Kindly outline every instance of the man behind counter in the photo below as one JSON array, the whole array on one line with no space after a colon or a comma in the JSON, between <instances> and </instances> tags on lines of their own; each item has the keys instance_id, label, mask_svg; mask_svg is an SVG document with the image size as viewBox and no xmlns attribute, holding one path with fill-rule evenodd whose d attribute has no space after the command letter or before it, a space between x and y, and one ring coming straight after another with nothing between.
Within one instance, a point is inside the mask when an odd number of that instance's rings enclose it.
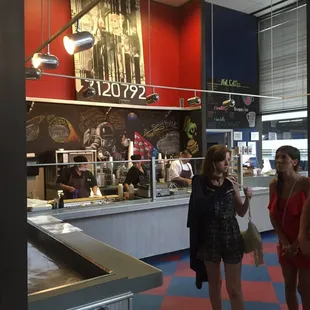
<instances>
[{"instance_id":1,"label":"man behind counter","mask_svg":"<svg viewBox=\"0 0 310 310\"><path fill-rule=\"evenodd\" d=\"M141 162L141 155L137 154L131 156L131 160L133 161L137 161L139 162L134 162L133 165L129 170L126 177L124 184L125 190L129 191L128 190L130 184L133 184L135 188L141 181L149 179L148 178L148 173L146 168Z\"/></svg>"},{"instance_id":2,"label":"man behind counter","mask_svg":"<svg viewBox=\"0 0 310 310\"><path fill-rule=\"evenodd\" d=\"M88 162L87 157L80 155L74 157L74 162L76 163L73 167L67 168L63 168L56 182L59 186L64 192L64 199L82 198L86 198L90 196L91 188L96 196L98 188L96 179L92 173L87 169L87 164L84 163Z\"/></svg>"},{"instance_id":3,"label":"man behind counter","mask_svg":"<svg viewBox=\"0 0 310 310\"><path fill-rule=\"evenodd\" d=\"M192 156L190 151L186 149L180 153L180 157L172 162L170 168L170 176L173 183L179 187L188 187L192 182L193 172L192 167L189 161Z\"/></svg>"}]
</instances>

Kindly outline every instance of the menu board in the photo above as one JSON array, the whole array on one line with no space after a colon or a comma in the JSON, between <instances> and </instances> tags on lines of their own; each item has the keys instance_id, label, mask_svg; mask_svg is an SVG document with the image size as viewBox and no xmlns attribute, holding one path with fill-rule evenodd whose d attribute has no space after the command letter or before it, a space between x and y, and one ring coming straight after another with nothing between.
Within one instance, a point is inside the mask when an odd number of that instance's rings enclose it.
<instances>
[{"instance_id":1,"label":"menu board","mask_svg":"<svg viewBox=\"0 0 310 310\"><path fill-rule=\"evenodd\" d=\"M208 128L217 129L250 128L255 128L256 124L256 120L259 110L259 99L251 96L249 94L256 94L256 87L243 85L239 82L234 80L228 80L224 79L213 83L213 89L211 83L208 83L208 90L227 92L227 94L207 93L207 124ZM229 95L229 93L243 93L247 95Z\"/></svg>"}]
</instances>

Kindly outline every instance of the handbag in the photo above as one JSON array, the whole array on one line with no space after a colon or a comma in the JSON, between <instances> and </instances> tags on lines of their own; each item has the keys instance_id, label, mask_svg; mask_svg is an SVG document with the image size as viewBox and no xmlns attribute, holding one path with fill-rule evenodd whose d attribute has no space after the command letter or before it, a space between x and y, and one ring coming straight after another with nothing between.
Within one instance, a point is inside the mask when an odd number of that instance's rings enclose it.
<instances>
[{"instance_id":1,"label":"handbag","mask_svg":"<svg viewBox=\"0 0 310 310\"><path fill-rule=\"evenodd\" d=\"M250 203L249 201L249 205L248 209L249 213L248 220L248 226L247 230L241 233L242 235L244 246L244 253L248 254L249 253L253 252L254 250L258 248L262 245L262 241L261 236L257 228L253 222L252 221L251 210Z\"/></svg>"},{"instance_id":2,"label":"handbag","mask_svg":"<svg viewBox=\"0 0 310 310\"><path fill-rule=\"evenodd\" d=\"M264 264L263 253L263 249L261 236L257 228L253 222L252 221L251 208L250 203L249 201L248 213L249 211L248 221L249 219L248 225L248 229L244 232L241 233L243 239L244 247L244 253L248 254L249 253L253 253L254 262L256 266L257 267L263 264Z\"/></svg>"}]
</instances>

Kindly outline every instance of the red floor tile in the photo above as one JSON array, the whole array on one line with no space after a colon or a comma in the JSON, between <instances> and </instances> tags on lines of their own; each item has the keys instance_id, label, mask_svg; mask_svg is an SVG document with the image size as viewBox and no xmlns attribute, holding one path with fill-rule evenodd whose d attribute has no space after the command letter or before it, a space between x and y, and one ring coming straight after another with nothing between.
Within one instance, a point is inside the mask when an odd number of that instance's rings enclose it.
<instances>
[{"instance_id":1,"label":"red floor tile","mask_svg":"<svg viewBox=\"0 0 310 310\"><path fill-rule=\"evenodd\" d=\"M194 271L190 269L190 265L189 262L180 262L177 267L177 269L174 275L174 276L181 277L195 277L195 273Z\"/></svg>"},{"instance_id":2,"label":"red floor tile","mask_svg":"<svg viewBox=\"0 0 310 310\"><path fill-rule=\"evenodd\" d=\"M282 271L280 266L267 266L268 271L272 282L279 282L283 283L284 281L283 274L282 276Z\"/></svg>"},{"instance_id":3,"label":"red floor tile","mask_svg":"<svg viewBox=\"0 0 310 310\"><path fill-rule=\"evenodd\" d=\"M187 310L191 309L198 310L212 310L211 304L210 303L208 299L199 298L179 297L174 297L166 296L163 301L160 310Z\"/></svg>"},{"instance_id":4,"label":"red floor tile","mask_svg":"<svg viewBox=\"0 0 310 310\"><path fill-rule=\"evenodd\" d=\"M278 301L272 282L257 282L243 281L242 284L242 288L244 297L244 301L249 302L257 302L274 303L278 303ZM222 292L222 296L224 300L228 300L229 298L228 294L226 290L226 283L227 282L223 281Z\"/></svg>"},{"instance_id":5,"label":"red floor tile","mask_svg":"<svg viewBox=\"0 0 310 310\"><path fill-rule=\"evenodd\" d=\"M159 258L160 261L179 261L181 259L181 255L179 254L173 254L169 255L165 255Z\"/></svg>"},{"instance_id":6,"label":"red floor tile","mask_svg":"<svg viewBox=\"0 0 310 310\"><path fill-rule=\"evenodd\" d=\"M243 258L242 264L250 265L254 265L254 261L253 254L251 253L249 254L245 254Z\"/></svg>"},{"instance_id":7,"label":"red floor tile","mask_svg":"<svg viewBox=\"0 0 310 310\"><path fill-rule=\"evenodd\" d=\"M163 279L163 285L160 287L150 290L143 292L140 294L154 295L158 295L162 296L165 295L170 284L172 277L170 276L164 276Z\"/></svg>"},{"instance_id":8,"label":"red floor tile","mask_svg":"<svg viewBox=\"0 0 310 310\"><path fill-rule=\"evenodd\" d=\"M264 253L277 253L276 243L264 243L263 245L263 249Z\"/></svg>"}]
</instances>

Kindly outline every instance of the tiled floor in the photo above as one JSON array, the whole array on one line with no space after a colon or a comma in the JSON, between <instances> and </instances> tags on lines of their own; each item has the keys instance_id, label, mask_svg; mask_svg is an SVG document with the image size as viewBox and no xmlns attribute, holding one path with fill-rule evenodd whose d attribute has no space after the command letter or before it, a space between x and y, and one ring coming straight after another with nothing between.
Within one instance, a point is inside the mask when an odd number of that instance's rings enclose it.
<instances>
[{"instance_id":1,"label":"tiled floor","mask_svg":"<svg viewBox=\"0 0 310 310\"><path fill-rule=\"evenodd\" d=\"M134 301L134 310L212 310L208 297L208 286L206 283L201 290L197 290L195 286L195 275L189 267L189 259L188 250L183 252L147 259L146 262L161 269L164 274L164 284L159 288L135 296ZM263 235L264 245L264 249L265 265L258 267L253 266L253 258L249 255L244 256L242 274L244 298L246 303L246 310L287 310L285 304L283 280L276 253L276 244L277 240L274 233L267 233ZM224 283L222 294L224 302L223 310L229 310L230 306Z\"/></svg>"}]
</instances>

